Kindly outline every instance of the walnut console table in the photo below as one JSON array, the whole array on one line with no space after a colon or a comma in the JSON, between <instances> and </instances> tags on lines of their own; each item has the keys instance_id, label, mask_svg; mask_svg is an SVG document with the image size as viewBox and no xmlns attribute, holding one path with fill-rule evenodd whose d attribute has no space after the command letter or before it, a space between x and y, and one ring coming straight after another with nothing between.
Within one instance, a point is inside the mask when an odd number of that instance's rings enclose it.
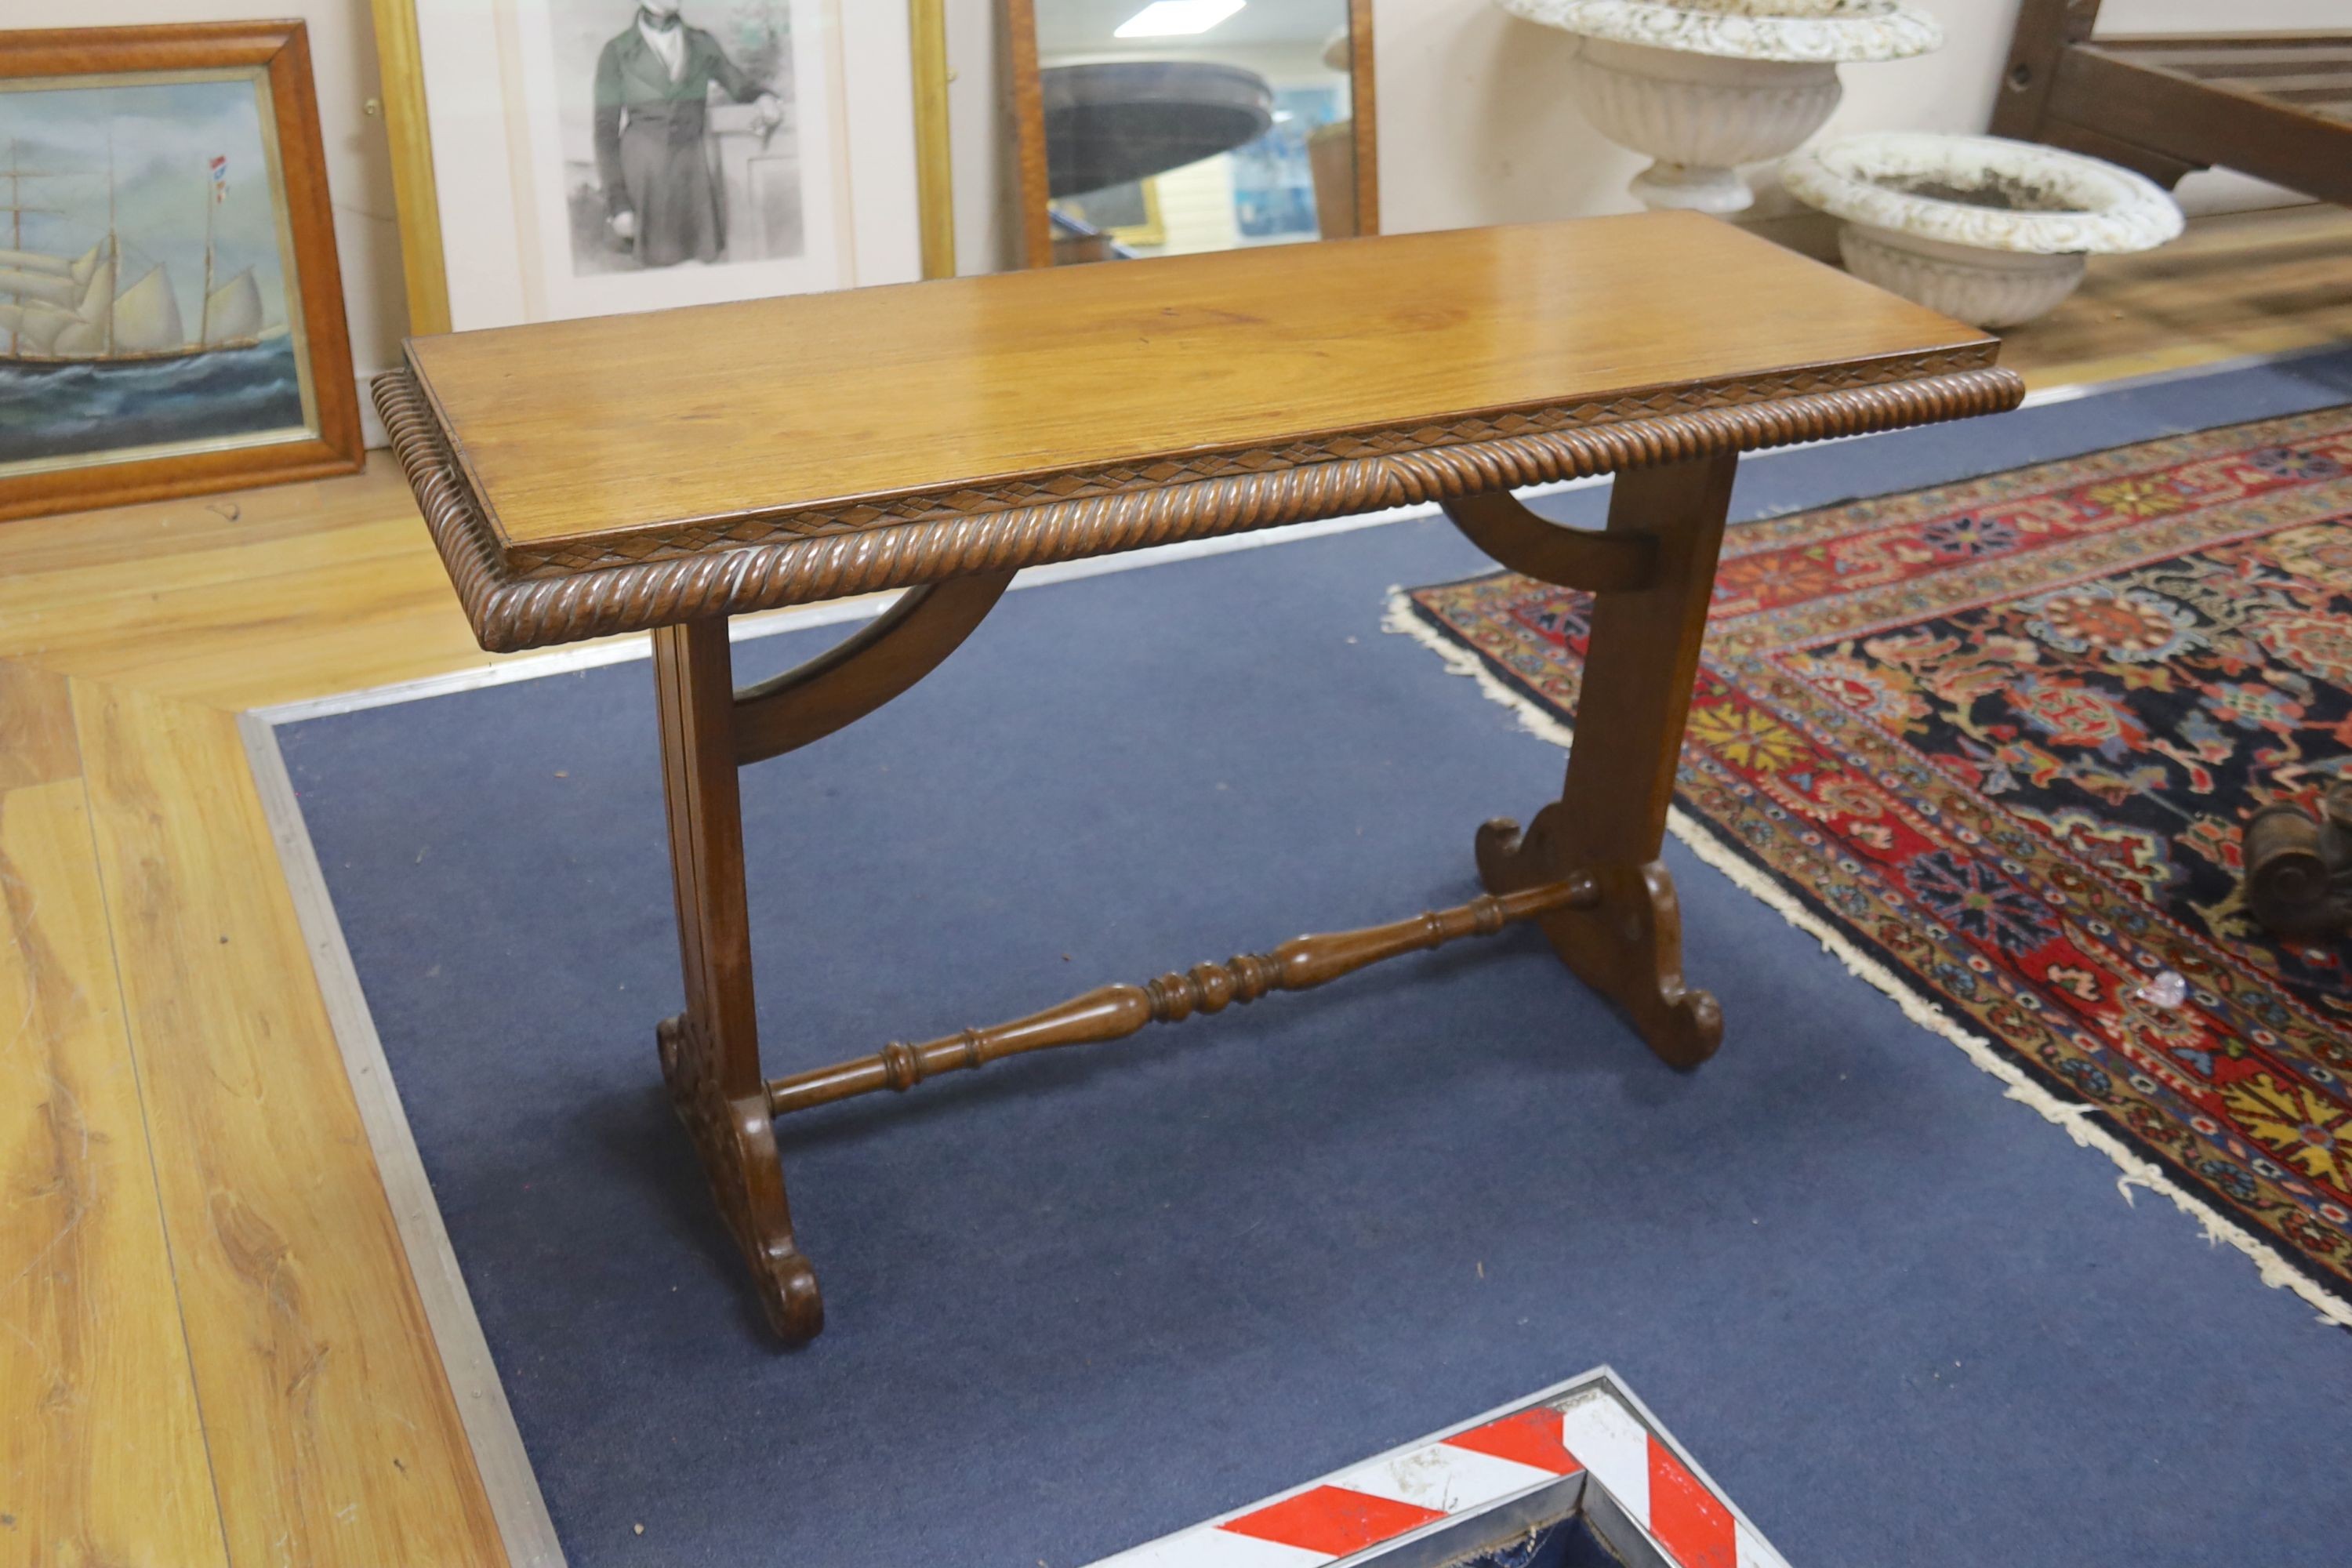
<instances>
[{"instance_id":1,"label":"walnut console table","mask_svg":"<svg viewBox=\"0 0 2352 1568\"><path fill-rule=\"evenodd\" d=\"M657 1028L661 1068L776 1333L804 1341L823 1324L816 1277L794 1241L772 1118L1027 1050L1115 1038L1526 919L1538 921L1566 964L1616 1002L1660 1057L1691 1068L1715 1051L1723 1025L1713 997L1684 984L1675 891L1658 856L1738 453L1746 449L2004 410L2022 395L1989 337L1706 217L1667 213L1048 270L418 339L373 393L478 640L500 651L641 629L652 632L687 1011ZM1091 992L1030 1016L771 1081L756 1037L737 771L822 738L911 688L973 631L1021 567L1420 501L1440 504L1466 535L1507 568L1599 595L1565 791L1528 826L1489 822L1475 846L1486 894L1465 905ZM732 684L728 616L893 587L908 591L863 632L797 669L742 690ZM1618 470L1605 531L1557 528L1518 504L1510 488Z\"/></svg>"}]
</instances>

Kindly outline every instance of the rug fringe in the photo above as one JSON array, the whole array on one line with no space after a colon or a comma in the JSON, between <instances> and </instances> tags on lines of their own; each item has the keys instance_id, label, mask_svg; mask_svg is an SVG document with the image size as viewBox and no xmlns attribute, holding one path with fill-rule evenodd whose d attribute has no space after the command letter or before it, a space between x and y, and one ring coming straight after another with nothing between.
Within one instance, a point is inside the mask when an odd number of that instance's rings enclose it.
<instances>
[{"instance_id":1,"label":"rug fringe","mask_svg":"<svg viewBox=\"0 0 2352 1568\"><path fill-rule=\"evenodd\" d=\"M1889 996L1909 1019L1960 1048L1978 1068L2004 1083L2006 1098L2027 1107L2065 1131L2077 1145L2105 1153L2120 1168L2116 1185L2128 1205L2134 1186L2162 1194L2196 1223L2209 1246L2228 1243L2254 1262L2263 1285L2292 1291L2316 1310L2322 1322L2352 1329L2352 1301L2336 1295L2295 1268L2276 1248L2171 1180L2159 1166L2136 1153L2115 1134L2090 1122L2096 1108L2087 1102L2062 1100L2034 1081L1992 1046L1913 990L1895 973L1850 942L1678 805L1669 813L1669 828L1695 856L1815 940L1852 973ZM1564 749L1572 742L1572 729L1496 676L1478 655L1444 636L1415 612L1405 590L1391 587L1382 631L1409 637L1435 653L1449 673L1472 679L1484 697L1513 712L1521 729Z\"/></svg>"}]
</instances>

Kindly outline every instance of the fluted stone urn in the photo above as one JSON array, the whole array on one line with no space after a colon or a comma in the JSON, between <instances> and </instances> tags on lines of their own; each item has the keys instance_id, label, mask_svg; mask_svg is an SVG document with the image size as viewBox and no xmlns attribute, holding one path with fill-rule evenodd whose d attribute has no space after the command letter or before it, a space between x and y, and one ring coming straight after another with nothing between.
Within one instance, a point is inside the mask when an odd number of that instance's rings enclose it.
<instances>
[{"instance_id":1,"label":"fluted stone urn","mask_svg":"<svg viewBox=\"0 0 2352 1568\"><path fill-rule=\"evenodd\" d=\"M1604 137L1655 159L1628 187L1646 205L1731 214L1755 199L1738 166L1781 156L1799 146L1827 120L1840 100L1839 64L1913 57L1941 47L1943 32L1933 17L1901 0L1686 0L1676 5L1644 0L1495 0L1514 16L1573 34L1580 40L1571 66L1578 105Z\"/></svg>"},{"instance_id":2,"label":"fluted stone urn","mask_svg":"<svg viewBox=\"0 0 2352 1568\"><path fill-rule=\"evenodd\" d=\"M2088 254L2137 251L2164 244L2182 232L2183 216L2169 195L2142 175L2096 159L2038 144L1985 136L1884 132L1841 139L1790 159L1781 170L1782 184L1797 197L1842 219L1840 247L1848 269L1858 277L1964 321L1985 327L2012 326L2043 314L2067 298L2083 277Z\"/></svg>"}]
</instances>

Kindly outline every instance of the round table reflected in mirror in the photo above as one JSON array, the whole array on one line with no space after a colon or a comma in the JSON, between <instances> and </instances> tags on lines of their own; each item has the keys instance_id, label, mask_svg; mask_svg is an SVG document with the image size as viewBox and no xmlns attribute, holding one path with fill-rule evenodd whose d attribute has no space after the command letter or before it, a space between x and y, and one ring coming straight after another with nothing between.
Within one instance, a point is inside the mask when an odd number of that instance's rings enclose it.
<instances>
[{"instance_id":1,"label":"round table reflected in mirror","mask_svg":"<svg viewBox=\"0 0 2352 1568\"><path fill-rule=\"evenodd\" d=\"M1056 200L1157 175L1243 146L1265 133L1274 124L1275 91L1263 76L1237 66L1192 60L1138 60L1087 63L1047 68L1040 73L1050 195Z\"/></svg>"}]
</instances>

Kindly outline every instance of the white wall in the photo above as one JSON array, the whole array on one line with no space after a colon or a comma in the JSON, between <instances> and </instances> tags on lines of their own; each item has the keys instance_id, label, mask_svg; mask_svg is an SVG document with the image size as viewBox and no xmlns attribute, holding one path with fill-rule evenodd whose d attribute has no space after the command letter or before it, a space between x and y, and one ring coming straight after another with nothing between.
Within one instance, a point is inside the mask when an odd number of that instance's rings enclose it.
<instances>
[{"instance_id":1,"label":"white wall","mask_svg":"<svg viewBox=\"0 0 2352 1568\"><path fill-rule=\"evenodd\" d=\"M1397 232L1633 209L1623 188L1642 160L1598 137L1562 89L1567 37L1509 17L1487 0L1375 0L1383 224ZM293 16L308 21L355 363L363 374L391 364L405 328L396 226L381 121L366 112L378 89L369 0L78 0L72 20L93 26ZM1010 264L1013 237L1009 115L1002 89L999 0L948 0L959 264L968 273ZM2017 0L1917 0L1943 19L1949 41L1936 56L1844 70L1847 94L1831 130L1912 127L1973 131L1986 123ZM2343 26L2347 0L2233 0L2221 20L2211 0L2106 0L2102 32ZM2280 194L2238 176L2213 173L2183 182L2184 201L2201 208L2283 199Z\"/></svg>"}]
</instances>

